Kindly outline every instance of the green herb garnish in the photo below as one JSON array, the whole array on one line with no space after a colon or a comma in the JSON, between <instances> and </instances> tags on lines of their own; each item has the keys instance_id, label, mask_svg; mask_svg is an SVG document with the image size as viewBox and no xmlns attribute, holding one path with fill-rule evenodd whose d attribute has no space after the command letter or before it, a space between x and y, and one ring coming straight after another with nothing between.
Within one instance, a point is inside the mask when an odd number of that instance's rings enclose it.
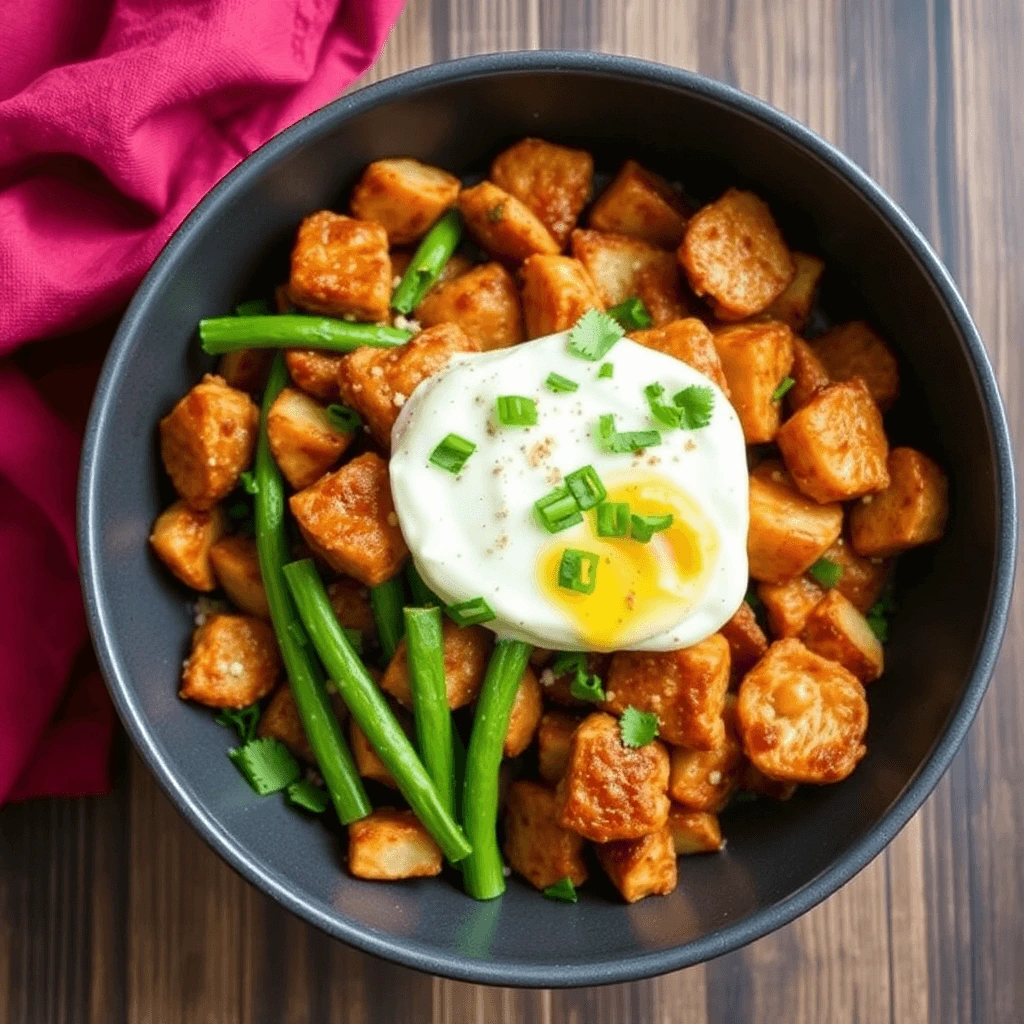
<instances>
[{"instance_id":1,"label":"green herb garnish","mask_svg":"<svg viewBox=\"0 0 1024 1024\"><path fill-rule=\"evenodd\" d=\"M842 565L827 558L820 558L809 567L808 572L819 584L827 589L835 588L842 577L844 569Z\"/></svg>"},{"instance_id":2,"label":"green herb garnish","mask_svg":"<svg viewBox=\"0 0 1024 1024\"><path fill-rule=\"evenodd\" d=\"M584 313L570 331L568 337L568 348L571 353L581 358L593 361L601 360L625 333L621 325L608 315L593 308Z\"/></svg>"},{"instance_id":3,"label":"green herb garnish","mask_svg":"<svg viewBox=\"0 0 1024 1024\"><path fill-rule=\"evenodd\" d=\"M558 584L562 587L583 594L592 594L595 588L599 556L595 553L573 548L566 548L562 555L558 572Z\"/></svg>"},{"instance_id":4,"label":"green herb garnish","mask_svg":"<svg viewBox=\"0 0 1024 1024\"><path fill-rule=\"evenodd\" d=\"M445 611L457 626L462 627L488 622L496 618L496 614L486 600L482 596L446 606Z\"/></svg>"},{"instance_id":5,"label":"green herb garnish","mask_svg":"<svg viewBox=\"0 0 1024 1024\"><path fill-rule=\"evenodd\" d=\"M510 396L499 396L496 401L497 418L500 424L504 426L522 427L535 425L537 421L537 412L535 400L522 396L508 395Z\"/></svg>"},{"instance_id":6,"label":"green herb garnish","mask_svg":"<svg viewBox=\"0 0 1024 1024\"><path fill-rule=\"evenodd\" d=\"M570 878L564 877L554 884L548 887L543 890L543 896L548 899L556 901L574 904L578 902L578 895L575 886Z\"/></svg>"},{"instance_id":7,"label":"green herb garnish","mask_svg":"<svg viewBox=\"0 0 1024 1024\"><path fill-rule=\"evenodd\" d=\"M771 398L771 402L780 402L785 396L795 385L795 381L791 376L786 376L772 393Z\"/></svg>"},{"instance_id":8,"label":"green herb garnish","mask_svg":"<svg viewBox=\"0 0 1024 1024\"><path fill-rule=\"evenodd\" d=\"M228 755L255 792L261 796L270 794L286 788L300 777L301 770L296 760L284 744L275 738L265 737L250 740L242 746L228 751Z\"/></svg>"},{"instance_id":9,"label":"green herb garnish","mask_svg":"<svg viewBox=\"0 0 1024 1024\"><path fill-rule=\"evenodd\" d=\"M619 729L622 742L625 746L633 748L643 747L654 740L658 736L659 728L659 721L656 713L642 711L629 704L625 709L619 719Z\"/></svg>"},{"instance_id":10,"label":"green herb garnish","mask_svg":"<svg viewBox=\"0 0 1024 1024\"><path fill-rule=\"evenodd\" d=\"M459 474L466 462L476 449L476 444L461 436L450 432L432 451L429 460L433 465L453 474Z\"/></svg>"},{"instance_id":11,"label":"green herb garnish","mask_svg":"<svg viewBox=\"0 0 1024 1024\"><path fill-rule=\"evenodd\" d=\"M551 391L557 393L572 393L578 390L579 386L577 382L552 371L545 380L546 387Z\"/></svg>"}]
</instances>

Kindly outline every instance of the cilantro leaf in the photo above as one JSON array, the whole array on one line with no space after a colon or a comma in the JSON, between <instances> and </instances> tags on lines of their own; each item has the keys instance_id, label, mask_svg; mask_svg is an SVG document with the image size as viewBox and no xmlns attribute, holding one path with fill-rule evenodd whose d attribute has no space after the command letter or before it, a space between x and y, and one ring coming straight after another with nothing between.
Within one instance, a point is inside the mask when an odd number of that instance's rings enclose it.
<instances>
[{"instance_id":1,"label":"cilantro leaf","mask_svg":"<svg viewBox=\"0 0 1024 1024\"><path fill-rule=\"evenodd\" d=\"M286 795L289 803L312 813L323 813L331 803L326 790L305 779L300 779L287 786Z\"/></svg>"},{"instance_id":2,"label":"cilantro leaf","mask_svg":"<svg viewBox=\"0 0 1024 1024\"><path fill-rule=\"evenodd\" d=\"M599 417L596 440L599 447L606 452L614 454L624 454L638 451L661 444L662 439L660 433L656 430L617 432L615 428L615 418L613 414L604 414Z\"/></svg>"},{"instance_id":3,"label":"cilantro leaf","mask_svg":"<svg viewBox=\"0 0 1024 1024\"><path fill-rule=\"evenodd\" d=\"M280 791L299 779L302 771L293 756L281 741L268 737L251 740L242 746L228 751L228 755L253 789L261 796Z\"/></svg>"},{"instance_id":4,"label":"cilantro leaf","mask_svg":"<svg viewBox=\"0 0 1024 1024\"><path fill-rule=\"evenodd\" d=\"M593 361L602 359L617 341L624 337L625 331L616 320L597 310L591 309L583 314L568 334L568 348L571 353L581 358Z\"/></svg>"},{"instance_id":5,"label":"cilantro leaf","mask_svg":"<svg viewBox=\"0 0 1024 1024\"><path fill-rule=\"evenodd\" d=\"M715 398L712 389L706 386L696 385L691 385L678 392L673 398L673 402L680 410L680 428L688 430L697 429L707 426L711 421Z\"/></svg>"},{"instance_id":6,"label":"cilantro leaf","mask_svg":"<svg viewBox=\"0 0 1024 1024\"><path fill-rule=\"evenodd\" d=\"M660 383L652 383L644 388L644 393L653 419L667 429L676 429L682 424L682 411L677 405L666 403L663 399L665 388Z\"/></svg>"},{"instance_id":7,"label":"cilantro leaf","mask_svg":"<svg viewBox=\"0 0 1024 1024\"><path fill-rule=\"evenodd\" d=\"M238 734L240 742L244 745L255 737L255 731L261 714L261 710L258 704L254 704L241 709L224 708L215 718L217 724L228 727L234 727Z\"/></svg>"},{"instance_id":8,"label":"cilantro leaf","mask_svg":"<svg viewBox=\"0 0 1024 1024\"><path fill-rule=\"evenodd\" d=\"M642 747L653 741L658 734L658 717L655 713L642 711L629 704L620 716L619 723L620 734L623 744L628 747L635 748Z\"/></svg>"},{"instance_id":9,"label":"cilantro leaf","mask_svg":"<svg viewBox=\"0 0 1024 1024\"><path fill-rule=\"evenodd\" d=\"M572 881L569 877L564 877L557 882L543 890L543 896L552 900L574 904L578 902L578 895L575 887Z\"/></svg>"}]
</instances>

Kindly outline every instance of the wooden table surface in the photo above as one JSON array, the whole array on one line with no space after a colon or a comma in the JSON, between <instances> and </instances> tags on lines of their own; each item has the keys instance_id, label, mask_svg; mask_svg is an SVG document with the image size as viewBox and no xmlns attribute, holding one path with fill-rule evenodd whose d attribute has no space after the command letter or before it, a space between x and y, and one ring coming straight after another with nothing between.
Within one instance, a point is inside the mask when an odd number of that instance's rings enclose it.
<instances>
[{"instance_id":1,"label":"wooden table surface","mask_svg":"<svg viewBox=\"0 0 1024 1024\"><path fill-rule=\"evenodd\" d=\"M930 800L883 855L823 905L770 937L715 961L649 982L555 993L491 989L440 980L367 957L319 934L252 889L219 861L173 810L138 759L121 750L116 792L101 800L36 802L0 811L0 1023L90 1022L418 1022L784 1022L1016 1022L1024 1019L1024 708L1017 668L1024 654L1024 615L1016 604L996 678L963 748ZM1024 307L1024 6L1012 0L410 0L369 81L433 61L477 52L537 47L603 50L644 56L726 80L781 107L839 146L888 190L930 238L964 292L996 367L1018 449L1024 438L1021 353Z\"/></svg>"}]
</instances>

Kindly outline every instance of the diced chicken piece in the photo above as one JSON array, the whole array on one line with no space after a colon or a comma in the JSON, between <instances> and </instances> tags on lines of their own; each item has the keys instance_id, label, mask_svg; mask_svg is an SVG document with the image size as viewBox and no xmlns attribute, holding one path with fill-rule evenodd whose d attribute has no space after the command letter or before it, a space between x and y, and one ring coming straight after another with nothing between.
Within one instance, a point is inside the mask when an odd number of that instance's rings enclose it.
<instances>
[{"instance_id":1,"label":"diced chicken piece","mask_svg":"<svg viewBox=\"0 0 1024 1024\"><path fill-rule=\"evenodd\" d=\"M441 851L427 830L410 810L396 810L392 808L380 808L361 820L355 821L348 826L348 869L355 877L370 880L397 880L440 875L443 860Z\"/></svg>"},{"instance_id":2,"label":"diced chicken piece","mask_svg":"<svg viewBox=\"0 0 1024 1024\"><path fill-rule=\"evenodd\" d=\"M531 339L570 329L584 313L591 309L604 309L594 284L582 263L571 257L559 255L534 255L526 259L521 269L523 311L527 337Z\"/></svg>"},{"instance_id":3,"label":"diced chicken piece","mask_svg":"<svg viewBox=\"0 0 1024 1024\"><path fill-rule=\"evenodd\" d=\"M897 360L887 345L869 325L862 321L853 321L836 326L818 337L812 342L813 350L833 382L843 382L858 376L863 380L878 407L884 411L893 405L899 393L899 372Z\"/></svg>"},{"instance_id":4,"label":"diced chicken piece","mask_svg":"<svg viewBox=\"0 0 1024 1024\"><path fill-rule=\"evenodd\" d=\"M241 536L228 536L217 542L210 551L210 560L218 582L232 602L242 611L250 615L269 620L270 613L261 573L256 544L252 538Z\"/></svg>"},{"instance_id":5,"label":"diced chicken piece","mask_svg":"<svg viewBox=\"0 0 1024 1024\"><path fill-rule=\"evenodd\" d=\"M770 631L776 639L798 636L802 631L809 615L824 595L824 589L805 576L798 576L782 583L762 583L758 585L757 593L765 608Z\"/></svg>"},{"instance_id":6,"label":"diced chicken piece","mask_svg":"<svg viewBox=\"0 0 1024 1024\"><path fill-rule=\"evenodd\" d=\"M730 652L730 674L732 682L737 682L767 651L768 641L758 622L754 611L745 600L730 620L719 631L729 644Z\"/></svg>"},{"instance_id":7,"label":"diced chicken piece","mask_svg":"<svg viewBox=\"0 0 1024 1024\"><path fill-rule=\"evenodd\" d=\"M805 646L811 651L839 663L863 683L868 683L880 678L884 669L884 655L882 645L861 613L839 590L830 590L810 613L800 637Z\"/></svg>"},{"instance_id":8,"label":"diced chicken piece","mask_svg":"<svg viewBox=\"0 0 1024 1024\"><path fill-rule=\"evenodd\" d=\"M355 437L354 431L340 431L333 426L324 407L303 391L289 387L282 390L272 405L267 416L268 438L272 454L283 474L293 488L302 489L315 482L336 463Z\"/></svg>"},{"instance_id":9,"label":"diced chicken piece","mask_svg":"<svg viewBox=\"0 0 1024 1024\"><path fill-rule=\"evenodd\" d=\"M149 539L154 551L175 576L188 587L205 593L214 590L217 584L210 556L211 549L226 532L226 519L219 505L204 511L195 511L183 500L178 500L162 513L155 522Z\"/></svg>"},{"instance_id":10,"label":"diced chicken piece","mask_svg":"<svg viewBox=\"0 0 1024 1024\"><path fill-rule=\"evenodd\" d=\"M588 874L583 854L584 840L582 836L561 826L558 820L558 806L554 791L534 781L518 780L510 785L505 810L505 853L512 868L540 891L568 877L577 887L585 882Z\"/></svg>"},{"instance_id":11,"label":"diced chicken piece","mask_svg":"<svg viewBox=\"0 0 1024 1024\"><path fill-rule=\"evenodd\" d=\"M521 304L518 289L510 273L499 263L491 262L472 269L446 284L435 286L415 310L416 319L427 328L443 323L454 323L484 351L507 347L521 342L525 337Z\"/></svg>"},{"instance_id":12,"label":"diced chicken piece","mask_svg":"<svg viewBox=\"0 0 1024 1024\"><path fill-rule=\"evenodd\" d=\"M795 267L795 275L784 291L764 311L763 316L785 322L794 332L801 333L807 325L824 268L824 262L816 256L800 252L793 252L792 257Z\"/></svg>"},{"instance_id":13,"label":"diced chicken piece","mask_svg":"<svg viewBox=\"0 0 1024 1024\"><path fill-rule=\"evenodd\" d=\"M667 825L655 832L637 839L615 841L598 845L596 849L598 860L602 868L627 902L632 903L651 895L667 895L675 890L677 883L677 863L672 831Z\"/></svg>"},{"instance_id":14,"label":"diced chicken piece","mask_svg":"<svg viewBox=\"0 0 1024 1024\"><path fill-rule=\"evenodd\" d=\"M561 247L538 217L521 201L491 182L485 181L460 193L458 204L469 232L481 247L495 258L514 264L519 264L532 254L540 253L557 254Z\"/></svg>"},{"instance_id":15,"label":"diced chicken piece","mask_svg":"<svg viewBox=\"0 0 1024 1024\"><path fill-rule=\"evenodd\" d=\"M635 237L667 249L675 249L683 238L687 211L679 192L660 176L644 168L634 160L628 160L594 204L589 217L589 225L596 229Z\"/></svg>"},{"instance_id":16,"label":"diced chicken piece","mask_svg":"<svg viewBox=\"0 0 1024 1024\"><path fill-rule=\"evenodd\" d=\"M272 690L281 670L281 661L273 631L267 623L254 617L234 614L217 614L208 619L193 635L191 652L184 664L180 697L216 708L243 708L259 700Z\"/></svg>"},{"instance_id":17,"label":"diced chicken piece","mask_svg":"<svg viewBox=\"0 0 1024 1024\"><path fill-rule=\"evenodd\" d=\"M729 387L715 343L714 335L702 321L694 317L687 317L662 326L629 333L628 338L644 346L677 358L706 376L722 390L726 397L730 397Z\"/></svg>"},{"instance_id":18,"label":"diced chicken piece","mask_svg":"<svg viewBox=\"0 0 1024 1024\"><path fill-rule=\"evenodd\" d=\"M527 749L537 731L543 712L542 690L536 676L531 668L527 667L521 680L511 711L510 722L503 749L504 756L508 758L517 757Z\"/></svg>"},{"instance_id":19,"label":"diced chicken piece","mask_svg":"<svg viewBox=\"0 0 1024 1024\"><path fill-rule=\"evenodd\" d=\"M571 737L580 722L580 717L557 711L546 711L541 718L538 731L538 770L541 778L549 782L556 783L563 777L568 760Z\"/></svg>"},{"instance_id":20,"label":"diced chicken piece","mask_svg":"<svg viewBox=\"0 0 1024 1024\"><path fill-rule=\"evenodd\" d=\"M676 856L710 852L717 852L725 848L718 817L713 813L688 810L681 807L673 806L669 814L668 827L671 833Z\"/></svg>"},{"instance_id":21,"label":"diced chicken piece","mask_svg":"<svg viewBox=\"0 0 1024 1024\"><path fill-rule=\"evenodd\" d=\"M801 338L794 337L792 342L793 350L793 361L789 374L795 382L787 394L787 400L790 410L795 412L808 404L820 391L831 383L828 373L810 345Z\"/></svg>"},{"instance_id":22,"label":"diced chicken piece","mask_svg":"<svg viewBox=\"0 0 1024 1024\"><path fill-rule=\"evenodd\" d=\"M338 622L342 627L360 631L362 640L365 648L375 648L378 644L377 628L368 589L356 580L343 578L330 583L327 588L328 596Z\"/></svg>"}]
</instances>

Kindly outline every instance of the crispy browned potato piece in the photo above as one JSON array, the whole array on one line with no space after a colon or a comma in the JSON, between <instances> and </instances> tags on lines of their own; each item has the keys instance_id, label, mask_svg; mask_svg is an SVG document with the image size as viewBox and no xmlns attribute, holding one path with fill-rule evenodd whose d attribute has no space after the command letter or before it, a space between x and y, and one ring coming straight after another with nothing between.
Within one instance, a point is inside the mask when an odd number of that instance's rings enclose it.
<instances>
[{"instance_id":1,"label":"crispy browned potato piece","mask_svg":"<svg viewBox=\"0 0 1024 1024\"><path fill-rule=\"evenodd\" d=\"M612 656L605 686L607 700L601 707L620 715L628 706L658 714L660 736L667 742L704 750L714 749L723 743L725 734L722 716L730 675L730 647L724 637L717 632L694 646L680 650L660 652L621 651Z\"/></svg>"},{"instance_id":2,"label":"crispy browned potato piece","mask_svg":"<svg viewBox=\"0 0 1024 1024\"><path fill-rule=\"evenodd\" d=\"M163 512L154 523L149 540L154 551L175 576L188 587L205 593L214 590L217 584L209 551L226 532L226 519L219 505L205 511L195 511L183 500L178 500Z\"/></svg>"},{"instance_id":3,"label":"crispy browned potato piece","mask_svg":"<svg viewBox=\"0 0 1024 1024\"><path fill-rule=\"evenodd\" d=\"M391 578L400 570L408 552L399 527L391 494L387 463L375 453L368 451L289 498L289 505L303 536L313 551L335 570L355 578L367 586L374 586Z\"/></svg>"},{"instance_id":4,"label":"crispy browned potato piece","mask_svg":"<svg viewBox=\"0 0 1024 1024\"><path fill-rule=\"evenodd\" d=\"M737 704L737 727L747 756L759 771L775 780L821 784L841 781L849 775L867 751L863 741L868 721L868 709L863 684L845 668L808 650L798 639L775 641L764 658L744 679L740 686Z\"/></svg>"},{"instance_id":5,"label":"crispy browned potato piece","mask_svg":"<svg viewBox=\"0 0 1024 1024\"><path fill-rule=\"evenodd\" d=\"M266 696L273 688L281 669L281 661L273 631L266 622L251 616L231 614L215 614L193 633L191 652L185 662L179 696L215 708L243 708Z\"/></svg>"},{"instance_id":6,"label":"crispy browned potato piece","mask_svg":"<svg viewBox=\"0 0 1024 1024\"><path fill-rule=\"evenodd\" d=\"M303 391L324 402L337 401L340 397L338 378L339 370L345 355L313 350L292 349L284 352L285 365L295 385Z\"/></svg>"},{"instance_id":7,"label":"crispy browned potato piece","mask_svg":"<svg viewBox=\"0 0 1024 1024\"><path fill-rule=\"evenodd\" d=\"M572 735L567 766L557 789L560 825L598 843L643 836L662 828L667 820L669 801L666 795L669 775L669 755L657 739L637 749L622 744L617 718L598 711L585 718Z\"/></svg>"},{"instance_id":8,"label":"crispy browned potato piece","mask_svg":"<svg viewBox=\"0 0 1024 1024\"><path fill-rule=\"evenodd\" d=\"M730 699L723 712L724 738L722 744L712 750L694 750L683 747L672 747L671 756L669 795L677 803L693 810L717 812L724 808L738 787L744 759L743 751L735 729L735 698L730 694Z\"/></svg>"},{"instance_id":9,"label":"crispy browned potato piece","mask_svg":"<svg viewBox=\"0 0 1024 1024\"><path fill-rule=\"evenodd\" d=\"M639 344L674 357L692 367L715 383L728 398L730 394L729 387L715 343L714 335L702 321L695 317L686 317L661 326L629 333L628 337Z\"/></svg>"},{"instance_id":10,"label":"crispy browned potato piece","mask_svg":"<svg viewBox=\"0 0 1024 1024\"><path fill-rule=\"evenodd\" d=\"M388 316L392 286L392 279L387 232L380 224L348 217L328 211L320 211L305 218L300 224L292 253L288 292L292 302L307 311L340 317L348 316L361 321L384 321Z\"/></svg>"},{"instance_id":11,"label":"crispy browned potato piece","mask_svg":"<svg viewBox=\"0 0 1024 1024\"><path fill-rule=\"evenodd\" d=\"M628 160L594 204L589 217L589 225L596 229L635 237L667 249L676 249L683 236L687 212L681 196L664 178L644 168L634 160Z\"/></svg>"},{"instance_id":12,"label":"crispy browned potato piece","mask_svg":"<svg viewBox=\"0 0 1024 1024\"><path fill-rule=\"evenodd\" d=\"M792 257L766 203L752 193L731 188L717 200L701 208L689 221L677 255L697 296L707 296L717 317L724 321L737 321L760 313L783 293L795 276L796 268Z\"/></svg>"},{"instance_id":13,"label":"crispy browned potato piece","mask_svg":"<svg viewBox=\"0 0 1024 1024\"><path fill-rule=\"evenodd\" d=\"M839 663L863 683L869 683L879 678L884 670L884 655L882 646L863 615L838 589L829 591L810 613L800 637L808 650Z\"/></svg>"},{"instance_id":14,"label":"crispy browned potato piece","mask_svg":"<svg viewBox=\"0 0 1024 1024\"><path fill-rule=\"evenodd\" d=\"M800 252L793 252L792 257L795 267L795 274L788 286L764 311L763 316L785 322L794 332L801 333L807 325L821 276L824 270L824 262L816 256Z\"/></svg>"},{"instance_id":15,"label":"crispy browned potato piece","mask_svg":"<svg viewBox=\"0 0 1024 1024\"><path fill-rule=\"evenodd\" d=\"M207 374L174 407L159 423L161 457L177 493L194 509L203 510L211 508L234 488L241 472L248 467L253 457L259 424L259 410L247 394L229 386L220 377Z\"/></svg>"},{"instance_id":16,"label":"crispy browned potato piece","mask_svg":"<svg viewBox=\"0 0 1024 1024\"><path fill-rule=\"evenodd\" d=\"M432 877L441 873L443 853L412 811L381 808L348 826L348 869L355 877L370 880L397 880L422 877Z\"/></svg>"},{"instance_id":17,"label":"crispy browned potato piece","mask_svg":"<svg viewBox=\"0 0 1024 1024\"><path fill-rule=\"evenodd\" d=\"M864 380L872 397L883 412L892 406L899 394L899 372L896 358L883 340L869 325L862 321L853 321L836 326L812 341L813 349L832 381L843 382L857 376Z\"/></svg>"},{"instance_id":18,"label":"crispy browned potato piece","mask_svg":"<svg viewBox=\"0 0 1024 1024\"><path fill-rule=\"evenodd\" d=\"M677 864L672 832L667 825L657 831L636 839L607 842L596 847L597 858L602 868L627 902L632 903L651 895L667 895L675 890L677 882Z\"/></svg>"},{"instance_id":19,"label":"crispy browned potato piece","mask_svg":"<svg viewBox=\"0 0 1024 1024\"><path fill-rule=\"evenodd\" d=\"M943 470L929 457L911 448L901 447L891 450L888 459L889 485L879 493L864 498L851 510L851 539L854 550L860 555L875 558L885 558L919 545L938 541L943 534L948 516L948 482Z\"/></svg>"},{"instance_id":20,"label":"crispy browned potato piece","mask_svg":"<svg viewBox=\"0 0 1024 1024\"><path fill-rule=\"evenodd\" d=\"M315 757L308 741L289 685L286 682L277 687L260 716L256 732L260 738L270 737L279 740L296 756L311 764L315 764Z\"/></svg>"},{"instance_id":21,"label":"crispy browned potato piece","mask_svg":"<svg viewBox=\"0 0 1024 1024\"><path fill-rule=\"evenodd\" d=\"M613 306L635 296L643 300L656 328L686 316L688 310L683 296L676 260L670 252L630 236L583 229L572 231L572 253L586 268L605 307Z\"/></svg>"},{"instance_id":22,"label":"crispy browned potato piece","mask_svg":"<svg viewBox=\"0 0 1024 1024\"><path fill-rule=\"evenodd\" d=\"M879 410L862 379L855 379L824 388L804 407L792 415L778 431L776 440L793 481L802 492L820 503L843 501L885 489L890 484L887 466L888 445Z\"/></svg>"},{"instance_id":23,"label":"crispy browned potato piece","mask_svg":"<svg viewBox=\"0 0 1024 1024\"><path fill-rule=\"evenodd\" d=\"M271 350L259 349L239 349L225 354L219 359L217 372L229 386L245 392L256 398L263 392L275 353Z\"/></svg>"},{"instance_id":24,"label":"crispy browned potato piece","mask_svg":"<svg viewBox=\"0 0 1024 1024\"><path fill-rule=\"evenodd\" d=\"M508 758L516 757L523 753L531 743L536 732L543 713L543 705L541 687L532 669L528 666L522 678L512 707L509 726L502 753Z\"/></svg>"},{"instance_id":25,"label":"crispy browned potato piece","mask_svg":"<svg viewBox=\"0 0 1024 1024\"><path fill-rule=\"evenodd\" d=\"M786 801L792 798L798 788L796 783L790 782L783 782L769 778L762 773L752 764L747 761L742 772L740 790L778 801Z\"/></svg>"},{"instance_id":26,"label":"crispy browned potato piece","mask_svg":"<svg viewBox=\"0 0 1024 1024\"><path fill-rule=\"evenodd\" d=\"M377 647L378 638L375 618L370 600L368 588L354 579L343 578L328 584L327 591L329 599L339 624L348 629L358 630L362 635L364 645L368 647Z\"/></svg>"},{"instance_id":27,"label":"crispy browned potato piece","mask_svg":"<svg viewBox=\"0 0 1024 1024\"><path fill-rule=\"evenodd\" d=\"M671 833L676 856L710 852L717 852L725 847L717 815L713 813L689 810L681 807L673 806L669 813L668 827Z\"/></svg>"},{"instance_id":28,"label":"crispy browned potato piece","mask_svg":"<svg viewBox=\"0 0 1024 1024\"><path fill-rule=\"evenodd\" d=\"M729 388L730 399L739 417L747 444L766 443L772 441L778 431L781 418L781 402L772 400L772 395L789 373L793 363L793 334L786 325L776 321L768 321L737 325L716 331L714 341Z\"/></svg>"},{"instance_id":29,"label":"crispy browned potato piece","mask_svg":"<svg viewBox=\"0 0 1024 1024\"><path fill-rule=\"evenodd\" d=\"M843 510L839 504L821 505L800 493L781 464L772 459L759 464L750 474L750 522L748 534L748 555L750 574L756 580L773 583L783 583L805 572L839 537L843 522Z\"/></svg>"},{"instance_id":30,"label":"crispy browned potato piece","mask_svg":"<svg viewBox=\"0 0 1024 1024\"><path fill-rule=\"evenodd\" d=\"M860 612L865 613L878 601L888 576L891 564L887 559L859 557L853 550L852 546L841 536L825 553L822 557L842 567L843 571L835 588L849 600Z\"/></svg>"},{"instance_id":31,"label":"crispy browned potato piece","mask_svg":"<svg viewBox=\"0 0 1024 1024\"><path fill-rule=\"evenodd\" d=\"M532 254L540 253L557 254L561 247L538 217L521 201L491 182L485 181L460 193L458 203L469 232L477 243L495 258L514 264L519 264Z\"/></svg>"},{"instance_id":32,"label":"crispy browned potato piece","mask_svg":"<svg viewBox=\"0 0 1024 1024\"><path fill-rule=\"evenodd\" d=\"M353 189L350 205L352 215L360 220L374 222L384 227L390 245L409 244L421 238L444 212L455 204L460 188L460 180L446 171L410 158L392 158L370 162Z\"/></svg>"},{"instance_id":33,"label":"crispy browned potato piece","mask_svg":"<svg viewBox=\"0 0 1024 1024\"><path fill-rule=\"evenodd\" d=\"M802 631L810 613L824 595L824 589L806 576L799 576L781 583L759 583L757 593L765 608L771 633L777 639L798 636Z\"/></svg>"},{"instance_id":34,"label":"crispy browned potato piece","mask_svg":"<svg viewBox=\"0 0 1024 1024\"><path fill-rule=\"evenodd\" d=\"M795 382L789 391L786 399L791 412L799 410L809 403L818 392L832 382L823 365L810 345L802 339L794 336L792 343L793 347L793 361L789 374Z\"/></svg>"},{"instance_id":35,"label":"crispy browned potato piece","mask_svg":"<svg viewBox=\"0 0 1024 1024\"><path fill-rule=\"evenodd\" d=\"M484 677L491 648L491 634L480 626L458 627L446 618L442 627L446 689L449 706L456 709L471 703L477 696ZM402 638L381 680L381 688L406 708L412 708L412 702L405 640Z\"/></svg>"},{"instance_id":36,"label":"crispy browned potato piece","mask_svg":"<svg viewBox=\"0 0 1024 1024\"><path fill-rule=\"evenodd\" d=\"M210 560L218 582L231 601L242 611L250 615L269 620L270 613L261 573L255 539L248 537L235 535L225 537L217 542L210 550Z\"/></svg>"},{"instance_id":37,"label":"crispy browned potato piece","mask_svg":"<svg viewBox=\"0 0 1024 1024\"><path fill-rule=\"evenodd\" d=\"M376 441L385 448L390 448L391 432L402 405L421 382L446 367L455 352L480 352L480 344L466 335L457 324L442 323L421 332L404 345L386 349L364 346L343 357L338 378L342 398L360 413Z\"/></svg>"},{"instance_id":38,"label":"crispy browned potato piece","mask_svg":"<svg viewBox=\"0 0 1024 1024\"><path fill-rule=\"evenodd\" d=\"M517 780L509 787L505 811L505 853L512 868L540 891L568 877L577 887L585 882L588 874L583 854L584 840L582 836L561 826L558 820L558 806L554 791L534 781Z\"/></svg>"},{"instance_id":39,"label":"crispy browned potato piece","mask_svg":"<svg viewBox=\"0 0 1024 1024\"><path fill-rule=\"evenodd\" d=\"M542 716L538 730L538 770L542 779L556 784L563 775L567 764L571 737L580 722L579 716L557 711L547 711Z\"/></svg>"},{"instance_id":40,"label":"crispy browned potato piece","mask_svg":"<svg viewBox=\"0 0 1024 1024\"><path fill-rule=\"evenodd\" d=\"M523 311L527 337L531 339L541 337L571 328L585 311L604 308L594 284L582 263L571 257L559 255L534 255L526 259L521 270Z\"/></svg>"},{"instance_id":41,"label":"crispy browned potato piece","mask_svg":"<svg viewBox=\"0 0 1024 1024\"><path fill-rule=\"evenodd\" d=\"M446 284L440 284L431 290L415 310L416 319L426 328L445 322L457 324L484 351L511 346L524 340L523 316L518 289L510 273L499 263L491 262L472 269Z\"/></svg>"},{"instance_id":42,"label":"crispy browned potato piece","mask_svg":"<svg viewBox=\"0 0 1024 1024\"><path fill-rule=\"evenodd\" d=\"M564 247L581 211L590 197L593 174L593 159L588 152L557 145L535 138L525 138L499 154L491 165L490 178L499 187L525 204L540 219L560 248Z\"/></svg>"},{"instance_id":43,"label":"crispy browned potato piece","mask_svg":"<svg viewBox=\"0 0 1024 1024\"><path fill-rule=\"evenodd\" d=\"M730 675L733 682L741 678L767 651L768 641L756 618L755 614L748 603L744 600L733 616L720 630L721 635L727 640L730 650Z\"/></svg>"},{"instance_id":44,"label":"crispy browned potato piece","mask_svg":"<svg viewBox=\"0 0 1024 1024\"><path fill-rule=\"evenodd\" d=\"M355 437L355 433L337 430L332 424L324 407L303 391L286 386L280 393L272 405L267 416L267 427L269 444L275 460L290 485L296 489L301 489L315 482L336 463Z\"/></svg>"}]
</instances>

